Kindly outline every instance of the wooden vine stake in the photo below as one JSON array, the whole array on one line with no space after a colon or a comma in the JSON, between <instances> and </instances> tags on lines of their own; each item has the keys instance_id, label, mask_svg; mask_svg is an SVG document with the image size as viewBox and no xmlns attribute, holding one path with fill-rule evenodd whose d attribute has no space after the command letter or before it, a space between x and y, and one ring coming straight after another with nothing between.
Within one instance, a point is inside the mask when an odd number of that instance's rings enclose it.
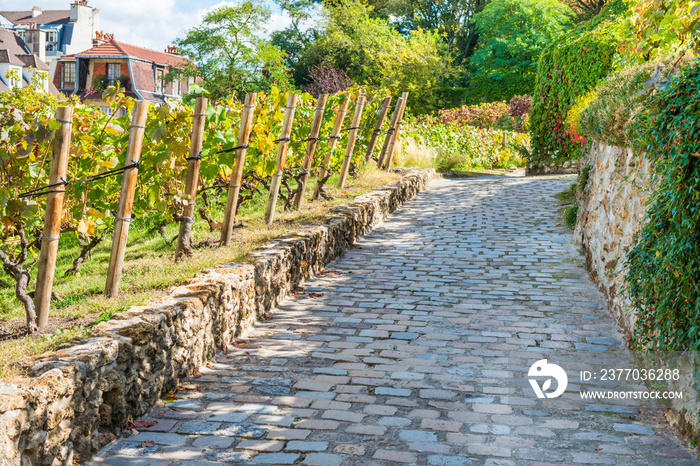
<instances>
[{"instance_id":1,"label":"wooden vine stake","mask_svg":"<svg viewBox=\"0 0 700 466\"><path fill-rule=\"evenodd\" d=\"M300 209L303 203L306 188L310 172L313 162L315 152L318 146L318 138L328 97L328 94L321 94L318 99L311 128L308 139L304 161L301 176L299 181L300 185L297 191L293 206L296 210Z\"/></svg>"},{"instance_id":2,"label":"wooden vine stake","mask_svg":"<svg viewBox=\"0 0 700 466\"><path fill-rule=\"evenodd\" d=\"M398 139L399 132L407 102L408 92L404 92L402 95L402 103L399 112L398 118L392 134L391 135L391 141L387 150L385 161L384 169L388 170L391 166L392 161Z\"/></svg>"},{"instance_id":3,"label":"wooden vine stake","mask_svg":"<svg viewBox=\"0 0 700 466\"><path fill-rule=\"evenodd\" d=\"M70 147L73 107L59 107L56 112L56 121L62 124L57 130L53 142L53 152L49 180L49 185L55 185L47 195L44 225L41 238L41 249L38 264L38 272L34 302L36 310L38 327L43 328L47 326L54 278L65 191L65 181ZM29 326L31 331L34 323L32 321Z\"/></svg>"},{"instance_id":4,"label":"wooden vine stake","mask_svg":"<svg viewBox=\"0 0 700 466\"><path fill-rule=\"evenodd\" d=\"M336 114L333 128L329 140L329 148L321 165L319 175L312 200L317 200L321 194L330 171L330 164L333 152L337 144L342 128L343 121L349 104L350 98L348 95L341 104Z\"/></svg>"},{"instance_id":5,"label":"wooden vine stake","mask_svg":"<svg viewBox=\"0 0 700 466\"><path fill-rule=\"evenodd\" d=\"M347 176L353 153L358 131L359 130L365 101L365 95L360 95L357 99L348 138L345 155L342 164L337 186L339 189L343 189Z\"/></svg>"},{"instance_id":6,"label":"wooden vine stake","mask_svg":"<svg viewBox=\"0 0 700 466\"><path fill-rule=\"evenodd\" d=\"M137 165L127 170L123 174L120 196L115 222L114 233L105 289L104 293L106 297L114 297L118 296L132 212L139 167ZM125 163L125 167L140 162L145 128L150 101L135 101Z\"/></svg>"},{"instance_id":7,"label":"wooden vine stake","mask_svg":"<svg viewBox=\"0 0 700 466\"><path fill-rule=\"evenodd\" d=\"M237 140L237 145L236 156L230 182L224 216L222 225L220 242L225 246L229 246L234 225L238 203L247 148L252 127L252 122L256 101L257 93L247 93L243 107L242 119Z\"/></svg>"},{"instance_id":8,"label":"wooden vine stake","mask_svg":"<svg viewBox=\"0 0 700 466\"><path fill-rule=\"evenodd\" d=\"M203 142L203 136L208 99L204 97L199 97L196 101L189 155L188 159L187 176L185 188L185 192L188 202L184 210L180 223L175 259L177 261L184 257L192 255L192 243L191 231L194 220L194 212L201 158L201 153Z\"/></svg>"},{"instance_id":9,"label":"wooden vine stake","mask_svg":"<svg viewBox=\"0 0 700 466\"><path fill-rule=\"evenodd\" d=\"M377 161L377 166L382 169L384 160L393 135L395 131L396 125L398 121L400 109L404 99L403 96L398 98L396 103L390 124L389 129L386 134L384 142Z\"/></svg>"},{"instance_id":10,"label":"wooden vine stake","mask_svg":"<svg viewBox=\"0 0 700 466\"><path fill-rule=\"evenodd\" d=\"M368 162L372 156L378 140L384 120L385 120L392 99L388 95L384 100L382 105L376 122L375 127L370 139L365 155L365 161Z\"/></svg>"},{"instance_id":11,"label":"wooden vine stake","mask_svg":"<svg viewBox=\"0 0 700 466\"><path fill-rule=\"evenodd\" d=\"M289 145L289 137L291 133L292 125L294 117L298 95L294 93L290 93L288 97L285 114L280 137L278 141L277 155L276 160L277 169L272 177L268 201L264 219L267 225L271 225L274 219L276 205L284 169L287 149Z\"/></svg>"}]
</instances>

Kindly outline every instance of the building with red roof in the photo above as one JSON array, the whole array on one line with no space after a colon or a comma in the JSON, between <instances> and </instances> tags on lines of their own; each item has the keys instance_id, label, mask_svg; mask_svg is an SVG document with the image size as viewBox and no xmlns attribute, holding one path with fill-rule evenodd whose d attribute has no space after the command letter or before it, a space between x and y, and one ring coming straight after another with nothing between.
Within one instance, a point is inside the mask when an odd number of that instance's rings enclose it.
<instances>
[{"instance_id":1,"label":"building with red roof","mask_svg":"<svg viewBox=\"0 0 700 466\"><path fill-rule=\"evenodd\" d=\"M106 86L119 82L126 95L142 100L146 100L156 103L162 103L170 99L178 99L188 91L193 79L180 76L174 79L166 79L169 73L183 69L192 62L179 54L177 47L169 47L164 53L116 41L112 35L98 32L93 48L71 55L66 55L60 58L52 81L60 91L67 95L77 95L83 102L96 105L108 114L110 106L102 100L102 93Z\"/></svg>"}]
</instances>

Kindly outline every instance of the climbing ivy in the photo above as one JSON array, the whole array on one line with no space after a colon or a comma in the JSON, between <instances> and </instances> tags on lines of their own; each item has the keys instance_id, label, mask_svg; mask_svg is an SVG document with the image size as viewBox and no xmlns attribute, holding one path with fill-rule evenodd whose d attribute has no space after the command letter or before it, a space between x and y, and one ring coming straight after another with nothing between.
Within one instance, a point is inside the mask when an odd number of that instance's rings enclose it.
<instances>
[{"instance_id":1,"label":"climbing ivy","mask_svg":"<svg viewBox=\"0 0 700 466\"><path fill-rule=\"evenodd\" d=\"M628 272L626 279L636 316L635 337L640 345L667 350L700 350L700 98L700 61L696 61L674 78L666 89L658 93L651 103L648 137L647 156L654 160L657 188L650 201L645 221L634 246L627 257Z\"/></svg>"},{"instance_id":2,"label":"climbing ivy","mask_svg":"<svg viewBox=\"0 0 700 466\"><path fill-rule=\"evenodd\" d=\"M558 44L545 50L539 59L532 109L530 113L530 128L534 158L564 160L579 157L582 146L567 133L568 128L565 122L567 114L577 97L591 90L600 80L608 75L613 69L613 61L617 48L617 42L611 26L618 16L627 10L626 0L613 0L597 16L573 30L559 39Z\"/></svg>"}]
</instances>

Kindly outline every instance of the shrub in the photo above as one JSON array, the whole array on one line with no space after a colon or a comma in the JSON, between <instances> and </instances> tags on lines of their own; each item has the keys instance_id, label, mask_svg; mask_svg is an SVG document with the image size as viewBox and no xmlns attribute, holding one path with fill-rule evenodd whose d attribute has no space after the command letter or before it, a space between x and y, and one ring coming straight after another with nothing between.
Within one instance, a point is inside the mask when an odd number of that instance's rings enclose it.
<instances>
[{"instance_id":1,"label":"shrub","mask_svg":"<svg viewBox=\"0 0 700 466\"><path fill-rule=\"evenodd\" d=\"M512 133L507 134L507 144L503 147L503 132L499 130L441 123L430 117L424 117L420 121L406 122L402 127L401 133L402 149L397 158L397 165L410 166L410 165L431 166L439 171L447 171L453 169L463 170L477 168L504 168L523 165L523 160L515 146L529 146L529 138L526 134Z\"/></svg>"},{"instance_id":2,"label":"shrub","mask_svg":"<svg viewBox=\"0 0 700 466\"><path fill-rule=\"evenodd\" d=\"M515 119L521 119L525 118L529 114L532 104L532 97L529 95L521 95L512 97L509 104L509 112L511 116Z\"/></svg>"},{"instance_id":3,"label":"shrub","mask_svg":"<svg viewBox=\"0 0 700 466\"><path fill-rule=\"evenodd\" d=\"M617 44L614 35L610 34L609 26L617 16L625 12L627 8L626 0L612 0L595 18L581 25L559 40L557 45L548 48L542 53L538 66L537 77L530 118L530 130L535 158L564 160L578 157L582 151L580 141L575 141L566 133L568 129L565 122L568 112L577 98L591 90L598 82L612 71Z\"/></svg>"},{"instance_id":4,"label":"shrub","mask_svg":"<svg viewBox=\"0 0 700 466\"><path fill-rule=\"evenodd\" d=\"M490 128L496 126L504 116L509 114L509 110L508 105L504 102L494 102L490 103L484 103L476 105L466 105L458 108L441 110L438 113L441 123L447 124L451 123L459 125L468 125L483 128Z\"/></svg>"},{"instance_id":5,"label":"shrub","mask_svg":"<svg viewBox=\"0 0 700 466\"><path fill-rule=\"evenodd\" d=\"M92 89L96 90L97 91L102 91L106 89L109 85L109 81L106 75L94 75L92 81Z\"/></svg>"},{"instance_id":6,"label":"shrub","mask_svg":"<svg viewBox=\"0 0 700 466\"><path fill-rule=\"evenodd\" d=\"M486 128L501 129L511 131L523 132L527 131L527 126L529 119L528 113L531 105L531 96L523 95L525 96L517 96L512 98L510 104L503 102L498 102L484 103L476 105L468 105L457 108L440 110L438 114L441 123L448 124L465 125L474 126L480 128Z\"/></svg>"},{"instance_id":7,"label":"shrub","mask_svg":"<svg viewBox=\"0 0 700 466\"><path fill-rule=\"evenodd\" d=\"M309 84L302 87L302 90L312 95L316 98L321 94L327 94L331 95L344 90L353 85L352 81L345 71L334 67L331 64L325 63L315 65L310 68L309 79Z\"/></svg>"},{"instance_id":8,"label":"shrub","mask_svg":"<svg viewBox=\"0 0 700 466\"><path fill-rule=\"evenodd\" d=\"M593 137L610 145L633 147L641 149L646 145L642 138L645 116L645 105L642 97L650 92L651 86L650 77L666 66L661 62L634 66L612 75L606 79L590 94L592 98L585 102L579 113L578 124L581 132L589 137Z\"/></svg>"},{"instance_id":9,"label":"shrub","mask_svg":"<svg viewBox=\"0 0 700 466\"><path fill-rule=\"evenodd\" d=\"M577 219L579 207L578 204L575 203L566 208L564 215L564 219L566 226L570 229L574 229Z\"/></svg>"},{"instance_id":10,"label":"shrub","mask_svg":"<svg viewBox=\"0 0 700 466\"><path fill-rule=\"evenodd\" d=\"M700 234L698 228L700 224L700 113L700 99L697 91L700 87L700 61L696 61L675 79L651 101L647 154L654 162L654 178L658 186L649 202L645 221L627 258L628 271L626 278L634 312L638 316L635 327L635 340L641 345L664 350L700 350Z\"/></svg>"}]
</instances>

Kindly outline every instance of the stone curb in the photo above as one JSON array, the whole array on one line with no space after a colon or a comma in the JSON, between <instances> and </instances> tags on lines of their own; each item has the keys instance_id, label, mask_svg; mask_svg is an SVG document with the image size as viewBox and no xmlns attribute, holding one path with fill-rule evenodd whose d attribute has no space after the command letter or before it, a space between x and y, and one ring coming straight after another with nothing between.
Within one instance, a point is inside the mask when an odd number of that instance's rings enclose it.
<instances>
[{"instance_id":1,"label":"stone curb","mask_svg":"<svg viewBox=\"0 0 700 466\"><path fill-rule=\"evenodd\" d=\"M553 161L528 161L526 164L526 176L540 176L549 175L572 174L577 174L580 170L580 161L576 160L559 162Z\"/></svg>"},{"instance_id":2,"label":"stone curb","mask_svg":"<svg viewBox=\"0 0 700 466\"><path fill-rule=\"evenodd\" d=\"M114 434L125 428L128 418L143 415L167 392L205 363L286 296L305 279L319 271L402 204L424 189L430 179L437 176L433 169L405 171L404 179L355 198L348 204L334 208L326 224L275 239L252 253L250 263L223 264L203 271L181 285L171 289L168 298L139 307L133 307L96 326L90 339L65 344L56 351L42 355L31 369L31 377L16 384L0 383L0 465L25 465L72 464L74 459L88 457L114 438Z\"/></svg>"}]
</instances>

